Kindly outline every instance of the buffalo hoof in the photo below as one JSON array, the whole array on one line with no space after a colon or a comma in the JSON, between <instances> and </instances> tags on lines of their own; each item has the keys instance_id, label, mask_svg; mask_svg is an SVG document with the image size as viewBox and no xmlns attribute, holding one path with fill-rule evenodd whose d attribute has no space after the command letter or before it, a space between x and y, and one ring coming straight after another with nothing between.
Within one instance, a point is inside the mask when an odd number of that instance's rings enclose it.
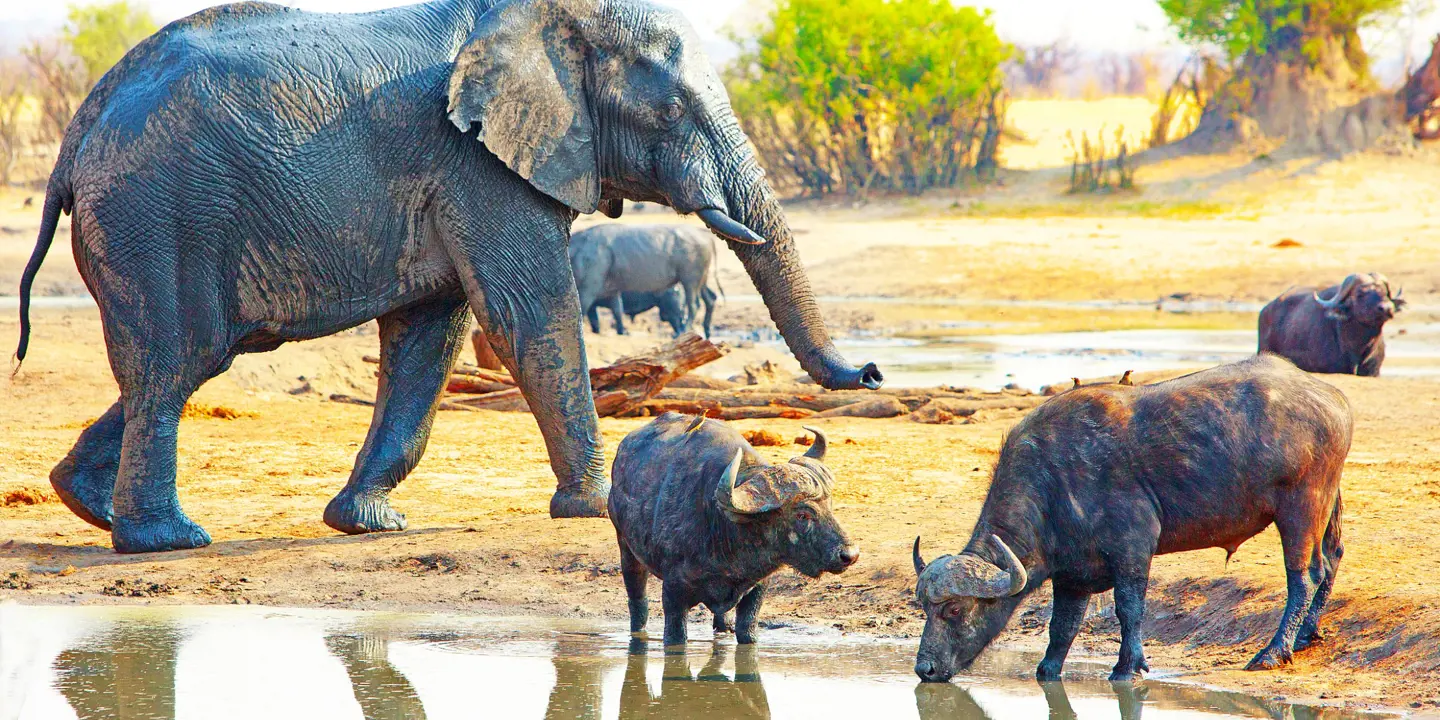
<instances>
[{"instance_id":1,"label":"buffalo hoof","mask_svg":"<svg viewBox=\"0 0 1440 720\"><path fill-rule=\"evenodd\" d=\"M174 513L161 519L153 518L146 522L131 521L122 517L116 518L112 530L112 546L117 553L145 553L199 548L211 544L211 539L208 533L177 509Z\"/></svg>"},{"instance_id":2,"label":"buffalo hoof","mask_svg":"<svg viewBox=\"0 0 1440 720\"><path fill-rule=\"evenodd\" d=\"M1142 677L1144 673L1149 672L1150 669L1147 662L1142 658L1136 662L1130 663L1128 667L1120 664L1117 664L1108 678L1110 682L1130 682L1138 679Z\"/></svg>"},{"instance_id":3,"label":"buffalo hoof","mask_svg":"<svg viewBox=\"0 0 1440 720\"><path fill-rule=\"evenodd\" d=\"M66 457L50 472L50 482L65 506L86 522L103 530L111 530L113 517L112 497L118 466L111 465L95 468L80 468L72 457Z\"/></svg>"},{"instance_id":4,"label":"buffalo hoof","mask_svg":"<svg viewBox=\"0 0 1440 720\"><path fill-rule=\"evenodd\" d=\"M1294 651L1298 652L1309 648L1323 641L1324 637L1317 629L1307 629L1302 627L1293 647Z\"/></svg>"},{"instance_id":5,"label":"buffalo hoof","mask_svg":"<svg viewBox=\"0 0 1440 720\"><path fill-rule=\"evenodd\" d=\"M375 532L406 530L407 522L404 515L395 511L389 505L386 495L361 495L343 491L328 503L323 516L325 524L338 531L350 534L362 534Z\"/></svg>"},{"instance_id":6,"label":"buffalo hoof","mask_svg":"<svg viewBox=\"0 0 1440 720\"><path fill-rule=\"evenodd\" d=\"M1290 652L1278 647L1269 646L1252 659L1245 669L1248 671L1276 669L1290 663L1292 658Z\"/></svg>"},{"instance_id":7,"label":"buffalo hoof","mask_svg":"<svg viewBox=\"0 0 1440 720\"><path fill-rule=\"evenodd\" d=\"M552 497L550 505L550 517L555 518L608 518L608 488L590 490L578 489L559 489Z\"/></svg>"},{"instance_id":8,"label":"buffalo hoof","mask_svg":"<svg viewBox=\"0 0 1440 720\"><path fill-rule=\"evenodd\" d=\"M1057 662L1053 664L1045 662L1041 662L1038 666L1036 672L1036 677L1037 681L1044 682L1057 681L1061 679L1063 666Z\"/></svg>"}]
</instances>

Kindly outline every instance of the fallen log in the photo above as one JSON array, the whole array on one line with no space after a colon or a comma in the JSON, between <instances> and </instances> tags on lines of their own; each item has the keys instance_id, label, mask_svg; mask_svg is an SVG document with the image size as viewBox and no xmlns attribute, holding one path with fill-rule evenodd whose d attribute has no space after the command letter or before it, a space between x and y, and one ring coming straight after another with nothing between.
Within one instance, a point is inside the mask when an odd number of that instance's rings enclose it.
<instances>
[{"instance_id":1,"label":"fallen log","mask_svg":"<svg viewBox=\"0 0 1440 720\"><path fill-rule=\"evenodd\" d=\"M328 398L331 402L350 404L374 407L374 401L339 393L330 394Z\"/></svg>"},{"instance_id":2,"label":"fallen log","mask_svg":"<svg viewBox=\"0 0 1440 720\"><path fill-rule=\"evenodd\" d=\"M908 413L908 409L895 398L882 395L856 403L852 403L816 414L815 418L841 417L888 418Z\"/></svg>"},{"instance_id":3,"label":"fallen log","mask_svg":"<svg viewBox=\"0 0 1440 720\"><path fill-rule=\"evenodd\" d=\"M472 331L471 339L476 358L476 365L481 369L503 372L504 368L493 348L483 328L477 328Z\"/></svg>"},{"instance_id":4,"label":"fallen log","mask_svg":"<svg viewBox=\"0 0 1440 720\"><path fill-rule=\"evenodd\" d=\"M498 392L515 388L514 382L501 382L477 376L468 375L452 374L446 386L446 392L454 393L480 394Z\"/></svg>"},{"instance_id":5,"label":"fallen log","mask_svg":"<svg viewBox=\"0 0 1440 720\"><path fill-rule=\"evenodd\" d=\"M811 387L803 394L772 392L664 388L657 396L661 399L696 402L701 401L713 402L722 407L748 407L779 406L804 409L818 412L832 409L874 398L874 394L867 391L825 391Z\"/></svg>"},{"instance_id":6,"label":"fallen log","mask_svg":"<svg viewBox=\"0 0 1440 720\"><path fill-rule=\"evenodd\" d=\"M762 419L803 419L815 416L813 411L801 408L777 406L752 406L744 407L720 408L707 416L725 420Z\"/></svg>"},{"instance_id":7,"label":"fallen log","mask_svg":"<svg viewBox=\"0 0 1440 720\"><path fill-rule=\"evenodd\" d=\"M687 375L673 380L666 388L683 388L694 389L727 390L743 387L727 380L699 375Z\"/></svg>"},{"instance_id":8,"label":"fallen log","mask_svg":"<svg viewBox=\"0 0 1440 720\"><path fill-rule=\"evenodd\" d=\"M474 409L484 409L500 411L529 412L529 408L519 388L511 388L503 391L477 395L461 395L451 396L446 399L450 402Z\"/></svg>"},{"instance_id":9,"label":"fallen log","mask_svg":"<svg viewBox=\"0 0 1440 720\"><path fill-rule=\"evenodd\" d=\"M722 357L726 350L693 333L687 333L669 344L646 355L623 358L606 367L595 368L590 371L591 385L597 399L597 411L602 416L612 416L628 412L661 392L668 383L695 368ZM600 407L604 397L604 410Z\"/></svg>"}]
</instances>

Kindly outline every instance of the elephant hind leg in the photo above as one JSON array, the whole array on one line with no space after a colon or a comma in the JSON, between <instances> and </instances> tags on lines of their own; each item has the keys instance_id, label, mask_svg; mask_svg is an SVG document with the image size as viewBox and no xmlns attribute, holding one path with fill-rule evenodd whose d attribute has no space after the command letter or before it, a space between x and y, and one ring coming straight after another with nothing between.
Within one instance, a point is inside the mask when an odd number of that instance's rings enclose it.
<instances>
[{"instance_id":1,"label":"elephant hind leg","mask_svg":"<svg viewBox=\"0 0 1440 720\"><path fill-rule=\"evenodd\" d=\"M389 507L388 495L418 463L427 444L438 401L462 347L469 313L464 296L456 296L393 312L380 317L381 358L375 410L369 432L345 488L325 507L324 520L331 528L350 534L402 530L408 526L404 516Z\"/></svg>"},{"instance_id":2,"label":"elephant hind leg","mask_svg":"<svg viewBox=\"0 0 1440 720\"><path fill-rule=\"evenodd\" d=\"M68 454L50 473L50 482L64 504L81 519L103 530L111 530L113 514L113 495L119 467L124 430L124 408L118 400L98 419L87 427Z\"/></svg>"}]
</instances>

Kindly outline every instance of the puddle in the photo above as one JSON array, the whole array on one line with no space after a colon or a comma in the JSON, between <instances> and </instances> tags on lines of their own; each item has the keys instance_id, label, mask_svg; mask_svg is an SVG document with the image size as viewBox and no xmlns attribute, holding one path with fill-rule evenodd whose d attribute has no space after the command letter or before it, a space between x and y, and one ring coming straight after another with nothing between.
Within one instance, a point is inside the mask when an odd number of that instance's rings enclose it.
<instances>
[{"instance_id":1,"label":"puddle","mask_svg":"<svg viewBox=\"0 0 1440 720\"><path fill-rule=\"evenodd\" d=\"M657 645L632 640L619 623L347 612L249 607L34 607L0 604L0 718L15 720L74 718L429 718L906 718L975 720L1021 718L1280 718L1342 720L1390 716L1312 707L1167 682L1162 675L1135 686L1113 686L1105 681L1106 665L1071 659L1066 683L1037 684L1030 679L1037 657L1011 652L991 652L971 674L944 686L919 685L910 671L915 644L849 637L827 629L777 628L766 630L759 647L737 647L732 640L690 642L686 655L665 655ZM708 619L692 629L692 637L708 637Z\"/></svg>"}]
</instances>

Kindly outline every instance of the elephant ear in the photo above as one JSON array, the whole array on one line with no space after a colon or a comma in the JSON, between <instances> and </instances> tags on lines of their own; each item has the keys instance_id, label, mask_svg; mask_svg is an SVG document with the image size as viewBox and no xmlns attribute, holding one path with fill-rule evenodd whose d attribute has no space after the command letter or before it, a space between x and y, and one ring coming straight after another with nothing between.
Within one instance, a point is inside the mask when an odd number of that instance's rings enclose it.
<instances>
[{"instance_id":1,"label":"elephant ear","mask_svg":"<svg viewBox=\"0 0 1440 720\"><path fill-rule=\"evenodd\" d=\"M594 4L561 0L506 0L484 14L456 57L449 84L448 111L451 122L464 132L479 123L479 138L489 150L540 191L581 213L593 213L599 204L599 178L595 123L585 87L586 59L590 49L575 11Z\"/></svg>"}]
</instances>

